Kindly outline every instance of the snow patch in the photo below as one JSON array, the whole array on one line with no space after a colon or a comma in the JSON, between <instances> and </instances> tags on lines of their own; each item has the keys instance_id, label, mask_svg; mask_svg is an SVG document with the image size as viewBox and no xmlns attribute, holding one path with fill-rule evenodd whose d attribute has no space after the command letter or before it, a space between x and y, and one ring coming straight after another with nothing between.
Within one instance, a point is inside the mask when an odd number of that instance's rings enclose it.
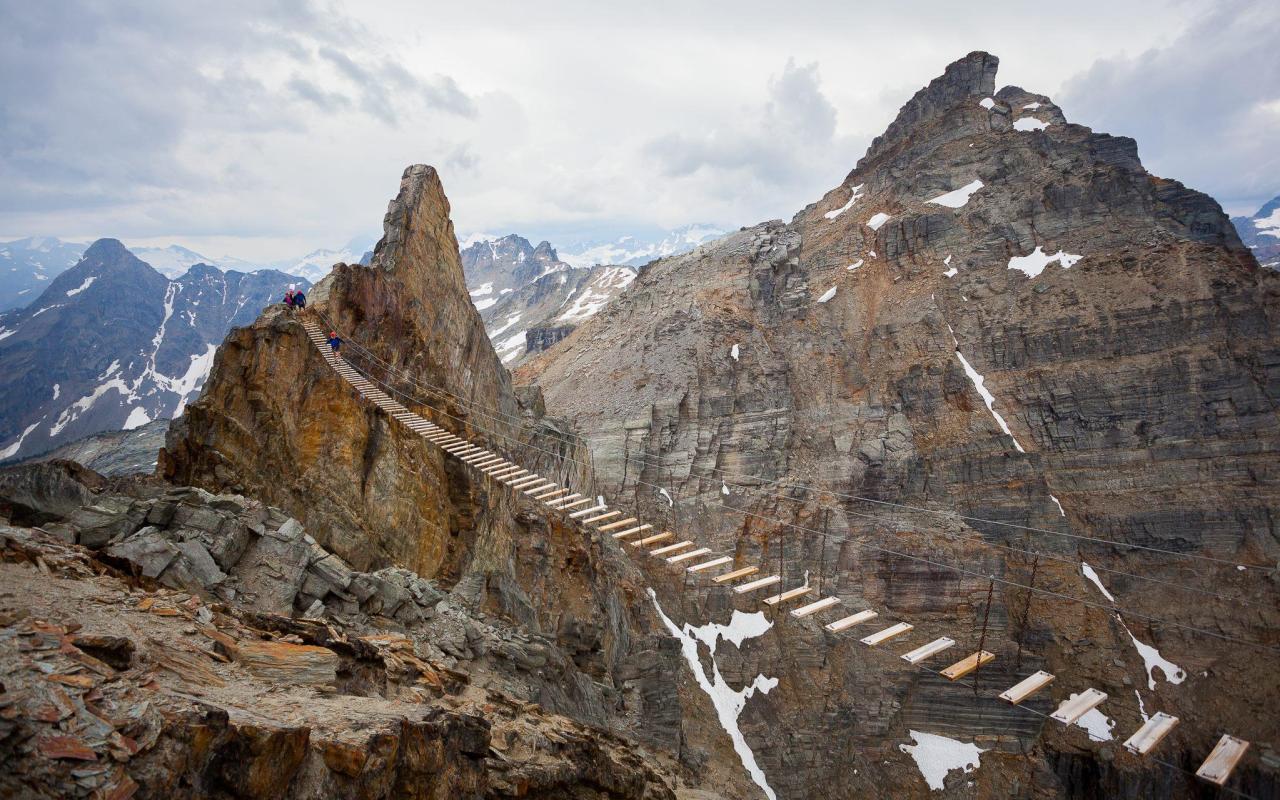
<instances>
[{"instance_id":1,"label":"snow patch","mask_svg":"<svg viewBox=\"0 0 1280 800\"><path fill-rule=\"evenodd\" d=\"M929 787L931 791L944 790L946 777L952 770L961 769L965 773L969 773L980 766L980 755L987 750L948 737L909 730L909 734L916 744L900 744L899 749L912 757Z\"/></svg>"},{"instance_id":2,"label":"snow patch","mask_svg":"<svg viewBox=\"0 0 1280 800\"><path fill-rule=\"evenodd\" d=\"M1075 265L1082 257L1082 255L1068 253L1062 250L1052 254L1044 253L1041 246L1037 246L1030 254L1023 256L1016 256L1009 259L1008 269L1020 270L1030 278L1035 278L1043 271L1048 264L1057 261L1063 269L1068 269Z\"/></svg>"},{"instance_id":3,"label":"snow patch","mask_svg":"<svg viewBox=\"0 0 1280 800\"><path fill-rule=\"evenodd\" d=\"M972 195L984 186L983 181L975 180L958 189L945 193L927 201L927 203L941 205L952 208L959 208L965 206Z\"/></svg>"},{"instance_id":4,"label":"snow patch","mask_svg":"<svg viewBox=\"0 0 1280 800\"><path fill-rule=\"evenodd\" d=\"M846 267L846 270L851 271L857 270L859 268L863 265L864 261L863 259L860 259Z\"/></svg>"},{"instance_id":5,"label":"snow patch","mask_svg":"<svg viewBox=\"0 0 1280 800\"><path fill-rule=\"evenodd\" d=\"M522 314L516 314L509 317L506 324L490 333L489 336L492 338L501 334L507 330L521 318Z\"/></svg>"},{"instance_id":6,"label":"snow patch","mask_svg":"<svg viewBox=\"0 0 1280 800\"><path fill-rule=\"evenodd\" d=\"M482 311L496 304L497 302L497 298L487 298L474 303L475 307L478 311Z\"/></svg>"},{"instance_id":7,"label":"snow patch","mask_svg":"<svg viewBox=\"0 0 1280 800\"><path fill-rule=\"evenodd\" d=\"M1109 718L1096 708L1089 711L1076 721L1075 725L1087 731L1091 739L1098 741L1110 741L1113 737L1111 731L1116 724L1115 720ZM1071 693L1070 700L1078 697L1077 693Z\"/></svg>"},{"instance_id":8,"label":"snow patch","mask_svg":"<svg viewBox=\"0 0 1280 800\"><path fill-rule=\"evenodd\" d=\"M123 430L132 430L148 423L152 421L147 412L141 407L133 407L122 427Z\"/></svg>"},{"instance_id":9,"label":"snow patch","mask_svg":"<svg viewBox=\"0 0 1280 800\"><path fill-rule=\"evenodd\" d=\"M1033 131L1042 130L1048 127L1049 123L1045 122L1033 117L1022 117L1014 122L1014 129L1020 131Z\"/></svg>"},{"instance_id":10,"label":"snow patch","mask_svg":"<svg viewBox=\"0 0 1280 800\"><path fill-rule=\"evenodd\" d=\"M867 226L874 230L878 230L882 225L890 219L890 215L883 212L878 212L867 221Z\"/></svg>"},{"instance_id":11,"label":"snow patch","mask_svg":"<svg viewBox=\"0 0 1280 800\"><path fill-rule=\"evenodd\" d=\"M55 383L52 388L53 392L52 400L57 400L60 396L60 383Z\"/></svg>"},{"instance_id":12,"label":"snow patch","mask_svg":"<svg viewBox=\"0 0 1280 800\"><path fill-rule=\"evenodd\" d=\"M666 489L660 488L658 491L659 494L666 499L670 507L673 507L674 505L673 499Z\"/></svg>"},{"instance_id":13,"label":"snow patch","mask_svg":"<svg viewBox=\"0 0 1280 800\"><path fill-rule=\"evenodd\" d=\"M1065 512L1060 502L1057 497L1049 493L1049 497L1053 503L1057 506L1061 516L1065 517Z\"/></svg>"},{"instance_id":14,"label":"snow patch","mask_svg":"<svg viewBox=\"0 0 1280 800\"><path fill-rule=\"evenodd\" d=\"M66 296L70 297L78 294L89 288L93 284L97 277L98 276L89 276L79 287L66 291Z\"/></svg>"},{"instance_id":15,"label":"snow patch","mask_svg":"<svg viewBox=\"0 0 1280 800\"><path fill-rule=\"evenodd\" d=\"M656 594L650 587L647 591L661 620L671 634L680 641L683 654L698 685L710 698L720 723L732 741L734 749L751 778L770 800L776 800L776 796L745 740L738 725L738 720L748 700L758 691L764 695L777 686L779 680L759 674L746 686L739 690L732 689L721 674L715 659L717 644L722 639L739 648L745 640L762 636L773 626L761 611L748 614L735 610L728 625L709 623L698 628L687 623L681 628L666 616L657 599ZM710 654L711 675L708 676L699 652L698 642L705 644Z\"/></svg>"},{"instance_id":16,"label":"snow patch","mask_svg":"<svg viewBox=\"0 0 1280 800\"><path fill-rule=\"evenodd\" d=\"M1038 110L1042 105L1038 102L1033 102L1022 106L1022 109L1027 110Z\"/></svg>"},{"instance_id":17,"label":"snow patch","mask_svg":"<svg viewBox=\"0 0 1280 800\"><path fill-rule=\"evenodd\" d=\"M987 97L980 101L979 105L985 109L990 110L994 107L995 103L992 97Z\"/></svg>"},{"instance_id":18,"label":"snow patch","mask_svg":"<svg viewBox=\"0 0 1280 800\"><path fill-rule=\"evenodd\" d=\"M0 341L13 335L17 332L15 329L0 328Z\"/></svg>"},{"instance_id":19,"label":"snow patch","mask_svg":"<svg viewBox=\"0 0 1280 800\"><path fill-rule=\"evenodd\" d=\"M1149 689L1154 690L1156 686L1155 668L1159 668L1164 676L1166 681L1171 684L1179 684L1185 680L1186 674L1182 668L1163 657L1158 649L1137 639L1123 622L1122 623L1144 662L1148 676Z\"/></svg>"},{"instance_id":20,"label":"snow patch","mask_svg":"<svg viewBox=\"0 0 1280 800\"><path fill-rule=\"evenodd\" d=\"M825 303L834 297L837 291L837 287L833 286L817 299L817 303Z\"/></svg>"},{"instance_id":21,"label":"snow patch","mask_svg":"<svg viewBox=\"0 0 1280 800\"><path fill-rule=\"evenodd\" d=\"M953 267L943 272L944 277L952 278L958 274L958 268Z\"/></svg>"},{"instance_id":22,"label":"snow patch","mask_svg":"<svg viewBox=\"0 0 1280 800\"><path fill-rule=\"evenodd\" d=\"M965 372L982 398L989 411L1003 432L1009 436L1018 452L1025 452L1000 413L994 409L995 399L991 392L985 388L985 378L975 370L959 350L957 340L956 345L956 354L962 365Z\"/></svg>"},{"instance_id":23,"label":"snow patch","mask_svg":"<svg viewBox=\"0 0 1280 800\"><path fill-rule=\"evenodd\" d=\"M1106 598L1110 602L1114 603L1115 599L1103 584L1094 569L1086 562L1082 562L1081 567L1082 574L1093 583Z\"/></svg>"},{"instance_id":24,"label":"snow patch","mask_svg":"<svg viewBox=\"0 0 1280 800\"><path fill-rule=\"evenodd\" d=\"M732 347L730 351L730 356L736 361L738 361L740 353L739 345L736 342Z\"/></svg>"},{"instance_id":25,"label":"snow patch","mask_svg":"<svg viewBox=\"0 0 1280 800\"><path fill-rule=\"evenodd\" d=\"M730 494L730 491L726 484L722 480L721 493L722 495L727 496Z\"/></svg>"},{"instance_id":26,"label":"snow patch","mask_svg":"<svg viewBox=\"0 0 1280 800\"><path fill-rule=\"evenodd\" d=\"M847 203L841 208L823 214L826 219L834 219L842 214L854 205L855 202L862 196L861 191L865 184L860 184L851 188L851 195Z\"/></svg>"},{"instance_id":27,"label":"snow patch","mask_svg":"<svg viewBox=\"0 0 1280 800\"><path fill-rule=\"evenodd\" d=\"M485 282L482 286L475 290L469 292L470 297L473 299L492 293L494 285L493 282Z\"/></svg>"},{"instance_id":28,"label":"snow patch","mask_svg":"<svg viewBox=\"0 0 1280 800\"><path fill-rule=\"evenodd\" d=\"M0 461L11 457L18 453L28 435L44 420L43 416L41 419L27 427L14 443L8 447L0 451Z\"/></svg>"}]
</instances>

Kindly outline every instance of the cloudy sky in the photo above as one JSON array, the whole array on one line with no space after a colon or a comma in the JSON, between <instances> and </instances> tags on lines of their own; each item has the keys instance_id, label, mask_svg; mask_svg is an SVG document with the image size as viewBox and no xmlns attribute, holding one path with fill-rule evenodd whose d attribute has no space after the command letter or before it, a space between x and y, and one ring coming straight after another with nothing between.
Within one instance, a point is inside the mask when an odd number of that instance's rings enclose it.
<instances>
[{"instance_id":1,"label":"cloudy sky","mask_svg":"<svg viewBox=\"0 0 1280 800\"><path fill-rule=\"evenodd\" d=\"M1148 169L1210 193L1233 213L1250 211L1280 191L1280 3L1081 0L1057 4L917 2L643 2L436 3L419 0L230 0L200 4L134 0L0 0L0 238L50 234L78 240L111 235L133 243L181 243L205 253L260 260L283 258L380 230L381 216L405 164L427 161L441 169L459 232L519 232L560 242L704 221L732 227L791 214L837 184L909 96L962 54L982 48L1002 58L998 82L1052 95L1072 121L1136 138Z\"/></svg>"}]
</instances>

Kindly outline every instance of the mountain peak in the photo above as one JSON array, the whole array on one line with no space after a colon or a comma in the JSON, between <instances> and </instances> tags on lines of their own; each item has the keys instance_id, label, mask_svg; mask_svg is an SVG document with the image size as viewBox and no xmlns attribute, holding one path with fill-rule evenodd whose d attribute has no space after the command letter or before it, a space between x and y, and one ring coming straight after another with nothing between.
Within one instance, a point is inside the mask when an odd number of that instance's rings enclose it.
<instances>
[{"instance_id":1,"label":"mountain peak","mask_svg":"<svg viewBox=\"0 0 1280 800\"><path fill-rule=\"evenodd\" d=\"M942 74L916 93L900 110L897 116L883 134L875 139L862 160L858 164L859 169L910 136L914 130L944 114L959 103L967 99L974 99L974 110L979 109L978 100L994 95L999 58L984 51L974 51L948 65Z\"/></svg>"},{"instance_id":2,"label":"mountain peak","mask_svg":"<svg viewBox=\"0 0 1280 800\"><path fill-rule=\"evenodd\" d=\"M94 242L85 250L82 260L90 260L111 261L119 259L126 255L132 258L136 258L120 240L112 238L100 238Z\"/></svg>"}]
</instances>

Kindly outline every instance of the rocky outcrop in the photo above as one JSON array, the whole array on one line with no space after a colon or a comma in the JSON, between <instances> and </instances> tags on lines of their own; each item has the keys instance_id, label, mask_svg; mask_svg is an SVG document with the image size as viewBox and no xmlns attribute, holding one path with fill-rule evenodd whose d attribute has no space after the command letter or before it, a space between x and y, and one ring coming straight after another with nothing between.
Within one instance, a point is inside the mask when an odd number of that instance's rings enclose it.
<instances>
[{"instance_id":1,"label":"rocky outcrop","mask_svg":"<svg viewBox=\"0 0 1280 800\"><path fill-rule=\"evenodd\" d=\"M557 326L553 327L539 327L530 329L526 333L526 352L531 354L545 351L564 339L574 330L574 326Z\"/></svg>"},{"instance_id":2,"label":"rocky outcrop","mask_svg":"<svg viewBox=\"0 0 1280 800\"><path fill-rule=\"evenodd\" d=\"M499 299L503 293L523 288L542 276L571 269L570 265L562 261L549 242L543 240L536 247L516 233L501 238L475 242L460 251L460 257L463 267L467 285L477 303Z\"/></svg>"},{"instance_id":3,"label":"rocky outcrop","mask_svg":"<svg viewBox=\"0 0 1280 800\"><path fill-rule=\"evenodd\" d=\"M159 471L172 484L197 486L213 494L240 493L282 510L353 573L388 578L407 570L449 597L418 623L392 618L416 630L430 630L446 664L449 658L506 660L517 668L491 679L514 697L664 749L676 749L685 729L704 730L716 724L702 705L694 716L683 712L683 698L669 679L679 658L643 602L644 578L618 554L612 539L584 539L581 529L522 502L499 485L479 478L423 439L360 401L310 344L298 319L272 308L249 327L233 331L219 351L206 391L170 429ZM415 411L437 423L589 492L589 467L578 458L580 444L554 420L541 417L536 392L517 397L490 344L465 286L446 199L434 169L417 165L406 171L370 266L340 265L311 291L309 314L344 333L343 356ZM377 614L357 590L361 577L326 576L312 588L312 571L304 574L290 605L306 614L318 599L328 615ZM440 609L455 602L489 615L486 624L470 623ZM278 533L258 540L283 547ZM498 620L509 635L489 635Z\"/></svg>"},{"instance_id":4,"label":"rocky outcrop","mask_svg":"<svg viewBox=\"0 0 1280 800\"><path fill-rule=\"evenodd\" d=\"M1179 763L1198 763L1217 729L1274 742L1274 722L1252 712L1261 697L1280 699L1280 686L1260 672L1264 652L1143 620L1138 614L1265 644L1280 619L1269 599L1241 614L1237 603L1275 597L1269 569L1280 557L1280 483L1271 464L1280 442L1280 279L1259 267L1213 199L1143 170L1133 141L1070 124L1050 98L1015 87L995 88L996 57L974 52L914 96L844 181L790 221L758 224L689 254L646 266L626 293L516 375L541 389L549 413L566 418L590 442L597 480L613 502L739 560L781 570L790 586L810 579L854 609L868 607L915 624L916 645L947 634L972 651L980 641L1000 656L981 681L995 687L1041 667L1060 677L1034 708L1046 712L1068 687L1095 686L1109 693L1116 737L1140 725L1139 702L1194 721L1163 756ZM998 701L989 702L812 624L778 617L776 646L754 643L716 660L735 687L760 674L780 676L780 687L745 707L743 732L779 797L925 794L913 761L896 747L914 730L950 735L992 751L972 776L978 796L1071 795L1089 795L1088 769L1120 771L1106 783L1131 797L1154 785L1177 797L1196 791L1186 776L1118 754L1115 740L1099 746ZM1101 573L1137 637L1186 671L1181 684L1150 676L1134 640L1113 614L1018 588L1019 584L1107 605L1107 599L1081 573L1081 562L1167 582ZM723 621L737 600L721 589L686 604L694 624ZM1220 558L1217 566L1057 536L1056 532ZM1264 793L1275 782L1264 767L1241 780Z\"/></svg>"},{"instance_id":5,"label":"rocky outcrop","mask_svg":"<svg viewBox=\"0 0 1280 800\"><path fill-rule=\"evenodd\" d=\"M130 430L108 431L90 435L67 443L50 451L18 462L27 463L61 460L73 461L106 476L119 476L133 474L152 474L157 466L159 450L163 447L170 420L160 419Z\"/></svg>"}]
</instances>

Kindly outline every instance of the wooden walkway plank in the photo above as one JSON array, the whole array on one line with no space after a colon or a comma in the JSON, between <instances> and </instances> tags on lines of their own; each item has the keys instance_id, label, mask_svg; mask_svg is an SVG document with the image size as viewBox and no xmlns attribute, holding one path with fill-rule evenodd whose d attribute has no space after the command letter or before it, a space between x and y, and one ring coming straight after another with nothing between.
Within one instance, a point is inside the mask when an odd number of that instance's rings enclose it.
<instances>
[{"instance_id":1,"label":"wooden walkway plank","mask_svg":"<svg viewBox=\"0 0 1280 800\"><path fill-rule=\"evenodd\" d=\"M1229 735L1224 734L1219 740L1213 750L1196 772L1196 776L1220 786L1224 785L1232 772L1243 756L1249 746L1249 742Z\"/></svg>"},{"instance_id":2,"label":"wooden walkway plank","mask_svg":"<svg viewBox=\"0 0 1280 800\"><path fill-rule=\"evenodd\" d=\"M610 519L621 515L621 511L616 510L589 517L582 520L582 524L592 524Z\"/></svg>"},{"instance_id":3,"label":"wooden walkway plank","mask_svg":"<svg viewBox=\"0 0 1280 800\"><path fill-rule=\"evenodd\" d=\"M1083 692L1072 696L1062 702L1057 710L1051 714L1051 718L1068 725L1074 723L1087 713L1108 699L1108 694L1090 687Z\"/></svg>"},{"instance_id":4,"label":"wooden walkway plank","mask_svg":"<svg viewBox=\"0 0 1280 800\"><path fill-rule=\"evenodd\" d=\"M645 524L639 526L630 528L625 530L613 533L612 536L615 539L623 539L629 536L648 530L652 529L652 524Z\"/></svg>"},{"instance_id":5,"label":"wooden walkway plank","mask_svg":"<svg viewBox=\"0 0 1280 800\"><path fill-rule=\"evenodd\" d=\"M674 534L670 530L647 537L643 538L631 544L636 547L646 547L653 543L669 539L674 538Z\"/></svg>"},{"instance_id":6,"label":"wooden walkway plank","mask_svg":"<svg viewBox=\"0 0 1280 800\"><path fill-rule=\"evenodd\" d=\"M560 497L572 491L567 488L553 489L555 490L542 491L532 494L533 499L544 502L551 499Z\"/></svg>"},{"instance_id":7,"label":"wooden walkway plank","mask_svg":"<svg viewBox=\"0 0 1280 800\"><path fill-rule=\"evenodd\" d=\"M917 664L951 647L955 644L954 640L947 637L940 637L932 642L917 648L901 656L901 658L911 664Z\"/></svg>"},{"instance_id":8,"label":"wooden walkway plank","mask_svg":"<svg viewBox=\"0 0 1280 800\"><path fill-rule=\"evenodd\" d=\"M835 621L824 626L826 630L834 633L839 632L879 616L877 612L870 610L865 610Z\"/></svg>"},{"instance_id":9,"label":"wooden walkway plank","mask_svg":"<svg viewBox=\"0 0 1280 800\"><path fill-rule=\"evenodd\" d=\"M913 626L908 623L901 622L896 624L865 637L860 640L863 644L870 646L875 646L890 639L906 633L912 630Z\"/></svg>"},{"instance_id":10,"label":"wooden walkway plank","mask_svg":"<svg viewBox=\"0 0 1280 800\"><path fill-rule=\"evenodd\" d=\"M1179 718L1167 714L1163 712L1158 712L1150 718L1131 736L1125 741L1123 746L1130 751L1138 755L1146 755L1158 745L1179 722Z\"/></svg>"},{"instance_id":11,"label":"wooden walkway plank","mask_svg":"<svg viewBox=\"0 0 1280 800\"><path fill-rule=\"evenodd\" d=\"M999 698L1016 705L1020 703L1025 699L1053 681L1056 676L1044 671L1038 671L1000 694Z\"/></svg>"},{"instance_id":12,"label":"wooden walkway plank","mask_svg":"<svg viewBox=\"0 0 1280 800\"><path fill-rule=\"evenodd\" d=\"M696 573L732 562L732 558L728 556L723 556L688 567L687 572L692 573Z\"/></svg>"},{"instance_id":13,"label":"wooden walkway plank","mask_svg":"<svg viewBox=\"0 0 1280 800\"><path fill-rule=\"evenodd\" d=\"M522 476L513 480L504 481L511 489L521 489L545 481L541 476L533 475L531 476Z\"/></svg>"},{"instance_id":14,"label":"wooden walkway plank","mask_svg":"<svg viewBox=\"0 0 1280 800\"><path fill-rule=\"evenodd\" d=\"M546 482L523 488L522 491L525 495L533 495L553 488L559 485L554 482L546 481Z\"/></svg>"},{"instance_id":15,"label":"wooden walkway plank","mask_svg":"<svg viewBox=\"0 0 1280 800\"><path fill-rule=\"evenodd\" d=\"M721 584L752 575L758 572L759 568L755 566L748 566L714 577L713 582Z\"/></svg>"},{"instance_id":16,"label":"wooden walkway plank","mask_svg":"<svg viewBox=\"0 0 1280 800\"><path fill-rule=\"evenodd\" d=\"M703 547L667 558L667 563L671 564L675 564L712 553L711 548Z\"/></svg>"},{"instance_id":17,"label":"wooden walkway plank","mask_svg":"<svg viewBox=\"0 0 1280 800\"><path fill-rule=\"evenodd\" d=\"M943 670L942 675L953 681L965 676L995 659L995 654L983 650L972 654Z\"/></svg>"},{"instance_id":18,"label":"wooden walkway plank","mask_svg":"<svg viewBox=\"0 0 1280 800\"><path fill-rule=\"evenodd\" d=\"M734 587L734 592L738 594L743 594L774 585L781 582L780 576L775 575L771 575Z\"/></svg>"},{"instance_id":19,"label":"wooden walkway plank","mask_svg":"<svg viewBox=\"0 0 1280 800\"><path fill-rule=\"evenodd\" d=\"M661 557L665 555L683 550L693 545L692 541L686 540L670 545L664 546L650 551L650 555L657 557Z\"/></svg>"},{"instance_id":20,"label":"wooden walkway plank","mask_svg":"<svg viewBox=\"0 0 1280 800\"><path fill-rule=\"evenodd\" d=\"M793 617L802 618L827 609L839 604L840 602L839 598L833 596L829 596L792 610L790 613Z\"/></svg>"},{"instance_id":21,"label":"wooden walkway plank","mask_svg":"<svg viewBox=\"0 0 1280 800\"><path fill-rule=\"evenodd\" d=\"M808 586L802 586L789 590L785 591L764 599L763 602L768 605L777 605L802 596L806 595L812 591L812 587Z\"/></svg>"},{"instance_id":22,"label":"wooden walkway plank","mask_svg":"<svg viewBox=\"0 0 1280 800\"><path fill-rule=\"evenodd\" d=\"M585 504L597 502L592 498L583 498L566 504L557 505L553 503L547 505L555 510L566 511Z\"/></svg>"},{"instance_id":23,"label":"wooden walkway plank","mask_svg":"<svg viewBox=\"0 0 1280 800\"><path fill-rule=\"evenodd\" d=\"M638 521L636 517L632 517L603 525L597 529L601 532L607 532L632 525Z\"/></svg>"},{"instance_id":24,"label":"wooden walkway plank","mask_svg":"<svg viewBox=\"0 0 1280 800\"><path fill-rule=\"evenodd\" d=\"M594 507L581 510L573 513L568 516L572 519L580 519L584 517L591 516L605 510L607 506L603 504L599 504Z\"/></svg>"}]
</instances>

